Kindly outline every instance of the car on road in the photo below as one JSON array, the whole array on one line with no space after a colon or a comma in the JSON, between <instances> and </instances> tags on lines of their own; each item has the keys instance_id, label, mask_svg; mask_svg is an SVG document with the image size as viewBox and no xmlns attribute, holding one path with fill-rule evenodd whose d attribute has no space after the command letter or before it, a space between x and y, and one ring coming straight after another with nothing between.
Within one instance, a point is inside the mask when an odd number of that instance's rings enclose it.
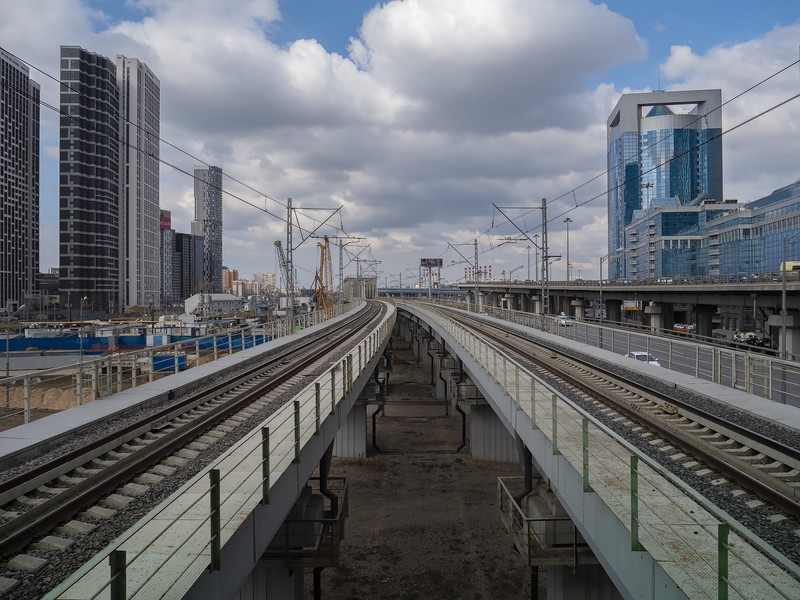
<instances>
[{"instance_id":1,"label":"car on road","mask_svg":"<svg viewBox=\"0 0 800 600\"><path fill-rule=\"evenodd\" d=\"M571 316L565 315L561 314L563 315L558 316L557 318L559 326L564 326L564 327L573 325L573 320Z\"/></svg>"},{"instance_id":2,"label":"car on road","mask_svg":"<svg viewBox=\"0 0 800 600\"><path fill-rule=\"evenodd\" d=\"M626 354L626 357L652 365L657 366L661 366L657 359L653 355L646 352L637 351L633 351Z\"/></svg>"}]
</instances>

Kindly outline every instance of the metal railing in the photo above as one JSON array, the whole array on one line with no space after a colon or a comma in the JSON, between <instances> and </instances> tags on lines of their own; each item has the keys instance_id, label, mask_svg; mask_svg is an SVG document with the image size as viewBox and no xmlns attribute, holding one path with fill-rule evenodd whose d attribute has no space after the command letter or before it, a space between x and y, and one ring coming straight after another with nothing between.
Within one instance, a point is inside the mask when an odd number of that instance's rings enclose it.
<instances>
[{"instance_id":1,"label":"metal railing","mask_svg":"<svg viewBox=\"0 0 800 600\"><path fill-rule=\"evenodd\" d=\"M14 376L0 380L0 388L8 391L5 409L0 417L0 431L27 423L47 415L106 397L218 359L316 325L353 309L357 305L349 304L345 306L296 316L291 322L285 319L207 335L200 337L134 351L115 353L96 358L82 357L80 361L69 365Z\"/></svg>"},{"instance_id":2,"label":"metal railing","mask_svg":"<svg viewBox=\"0 0 800 600\"><path fill-rule=\"evenodd\" d=\"M550 316L494 307L483 307L484 314L616 353L623 357L628 353L638 351L654 355L662 366L683 373L728 387L740 390L777 402L800 407L800 362L784 360L777 357L710 344L705 344L678 336L664 336L637 330L600 325L596 323L571 319L571 326L560 326L558 316ZM446 301L430 302L463 310L474 310L475 306Z\"/></svg>"},{"instance_id":3,"label":"metal railing","mask_svg":"<svg viewBox=\"0 0 800 600\"><path fill-rule=\"evenodd\" d=\"M322 420L338 411L338 405L353 389L354 381L378 351L393 329L395 312L392 307L376 327L354 348L306 387L291 401L280 407L257 428L234 445L210 466L185 484L146 516L141 521L45 597L50 600L73 597L77 594L85 598L109 597L113 600L128 598L161 598L182 597L204 571L224 569L221 549L258 506L270 505L272 487L291 465L299 462L302 449L309 441L320 434Z\"/></svg>"},{"instance_id":4,"label":"metal railing","mask_svg":"<svg viewBox=\"0 0 800 600\"><path fill-rule=\"evenodd\" d=\"M597 564L597 560L589 547L570 518L565 516L529 517L517 503L508 486L509 482L523 482L523 477L503 477L497 479L498 504L502 522L511 536L513 542L528 566L549 566L560 565L574 567L580 564Z\"/></svg>"},{"instance_id":5,"label":"metal railing","mask_svg":"<svg viewBox=\"0 0 800 600\"><path fill-rule=\"evenodd\" d=\"M515 429L528 428L545 436L555 457L568 463L583 479L583 491L597 494L622 522L629 525L632 551L647 551L659 558L664 571L673 573L689 597L715 599L766 597L788 599L797 597L800 568L751 534L682 481L586 412L497 347L449 317L428 309L424 304L415 303L414 308L442 330L492 377L506 393L495 401L495 410L501 411Z\"/></svg>"}]
</instances>

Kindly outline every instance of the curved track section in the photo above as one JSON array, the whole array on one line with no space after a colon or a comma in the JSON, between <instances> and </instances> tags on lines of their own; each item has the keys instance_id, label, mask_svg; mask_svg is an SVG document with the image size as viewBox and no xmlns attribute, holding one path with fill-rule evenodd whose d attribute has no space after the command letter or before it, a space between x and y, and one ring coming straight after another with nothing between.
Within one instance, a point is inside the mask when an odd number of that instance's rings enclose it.
<instances>
[{"instance_id":1,"label":"curved track section","mask_svg":"<svg viewBox=\"0 0 800 600\"><path fill-rule=\"evenodd\" d=\"M463 313L428 306L473 331L576 400L600 420L641 448L647 448L649 455L693 487L721 510L734 515L743 527L774 547L792 562L800 564L800 438L796 432L773 425L763 429L767 422L734 419L715 401L693 402L699 395L692 393L679 393L673 384L664 382L670 371L657 369L656 377L645 377L621 364L608 363L568 349L556 339L550 344L540 336L528 337L518 330Z\"/></svg>"},{"instance_id":2,"label":"curved track section","mask_svg":"<svg viewBox=\"0 0 800 600\"><path fill-rule=\"evenodd\" d=\"M147 485L175 475L178 469L193 462L203 451L224 439L237 435L238 426L259 415L276 411L291 395L286 393L335 361L345 350L359 341L363 333L386 312L383 304L371 302L365 308L301 340L267 352L263 360L212 383L205 389L123 422L119 427L113 427L78 449L49 451L46 456L29 464L4 465L5 478L0 484L0 560L13 569L24 549L50 549L63 532L63 523L80 530L82 522L87 532L93 529L98 515L110 517L134 498L147 494ZM10 576L0 571L0 577Z\"/></svg>"}]
</instances>

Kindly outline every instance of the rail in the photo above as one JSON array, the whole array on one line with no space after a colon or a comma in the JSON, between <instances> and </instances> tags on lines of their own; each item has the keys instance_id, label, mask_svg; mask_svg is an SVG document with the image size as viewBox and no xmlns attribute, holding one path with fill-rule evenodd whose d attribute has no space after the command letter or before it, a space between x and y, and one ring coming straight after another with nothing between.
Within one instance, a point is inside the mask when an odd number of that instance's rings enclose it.
<instances>
[{"instance_id":1,"label":"rail","mask_svg":"<svg viewBox=\"0 0 800 600\"><path fill-rule=\"evenodd\" d=\"M715 508L690 487L601 423L595 422L589 414L541 379L514 361L511 356L447 315L415 302L414 307L442 329L492 377L506 394L498 400L497 408L507 415L515 428L528 427L546 436L554 454L568 461L577 473L582 473L584 492L595 492L629 529L631 550L645 550L658 559L667 573L680 569L677 577L688 597L716 599L762 597L796 599L800 568L765 544L749 539L745 529L715 513Z\"/></svg>"},{"instance_id":2,"label":"rail","mask_svg":"<svg viewBox=\"0 0 800 600\"><path fill-rule=\"evenodd\" d=\"M646 352L654 355L662 366L708 381L756 395L769 400L800 407L800 363L757 353L681 339L681 337L656 335L640 331L633 331L572 319L569 326L560 325L558 316L550 316L494 307L482 307L484 314L623 355L633 352ZM433 304L474 311L475 306L450 301L426 302Z\"/></svg>"},{"instance_id":3,"label":"rail","mask_svg":"<svg viewBox=\"0 0 800 600\"><path fill-rule=\"evenodd\" d=\"M353 388L354 381L380 349L393 329L395 312L392 308L362 341L300 392L293 401L286 403L249 434L233 446L209 467L185 484L131 529L44 598L51 600L78 596L88 598L109 597L113 600L126 598L181 597L204 571L223 569L221 549L258 505L269 505L272 486L300 457L303 446L320 433L321 421L337 411L339 403ZM154 545L160 540L169 540L171 555L159 554Z\"/></svg>"},{"instance_id":4,"label":"rail","mask_svg":"<svg viewBox=\"0 0 800 600\"><path fill-rule=\"evenodd\" d=\"M313 326L351 310L358 305L349 305L297 316L290 323L287 318L263 324L124 353L117 353L81 361L66 367L58 367L0 379L0 405L5 407L0 418L0 431L46 416L52 412L75 407L195 367ZM4 405L2 398L3 388L7 391Z\"/></svg>"}]
</instances>

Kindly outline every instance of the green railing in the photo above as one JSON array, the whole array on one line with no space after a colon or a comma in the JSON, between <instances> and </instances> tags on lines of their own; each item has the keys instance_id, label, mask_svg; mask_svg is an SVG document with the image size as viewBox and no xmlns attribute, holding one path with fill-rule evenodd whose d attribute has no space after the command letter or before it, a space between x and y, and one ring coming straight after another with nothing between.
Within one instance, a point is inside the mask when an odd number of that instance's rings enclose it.
<instances>
[{"instance_id":1,"label":"green railing","mask_svg":"<svg viewBox=\"0 0 800 600\"><path fill-rule=\"evenodd\" d=\"M754 597L800 599L800 567L752 536L745 527L733 521L687 485L611 430L594 420L589 414L495 346L451 318L417 303L413 307L445 332L489 374L505 392L505 396L495 399L497 409L503 412L518 431L524 426L539 431L549 440L553 455L567 462L582 477L584 493L596 493L615 515L631 528L631 548L649 552L673 578L690 598L726 599L735 598L750 600Z\"/></svg>"},{"instance_id":2,"label":"green railing","mask_svg":"<svg viewBox=\"0 0 800 600\"><path fill-rule=\"evenodd\" d=\"M352 391L354 382L392 332L396 310L392 306L379 324L355 347L300 392L294 399L277 409L261 426L239 441L209 467L188 482L146 516L140 522L47 596L48 599L80 597L85 598L166 598L181 597L207 569L225 569L221 549L245 520L260 505L269 506L273 485L293 463L299 462L303 446L320 432L321 423L338 409L338 403Z\"/></svg>"}]
</instances>

